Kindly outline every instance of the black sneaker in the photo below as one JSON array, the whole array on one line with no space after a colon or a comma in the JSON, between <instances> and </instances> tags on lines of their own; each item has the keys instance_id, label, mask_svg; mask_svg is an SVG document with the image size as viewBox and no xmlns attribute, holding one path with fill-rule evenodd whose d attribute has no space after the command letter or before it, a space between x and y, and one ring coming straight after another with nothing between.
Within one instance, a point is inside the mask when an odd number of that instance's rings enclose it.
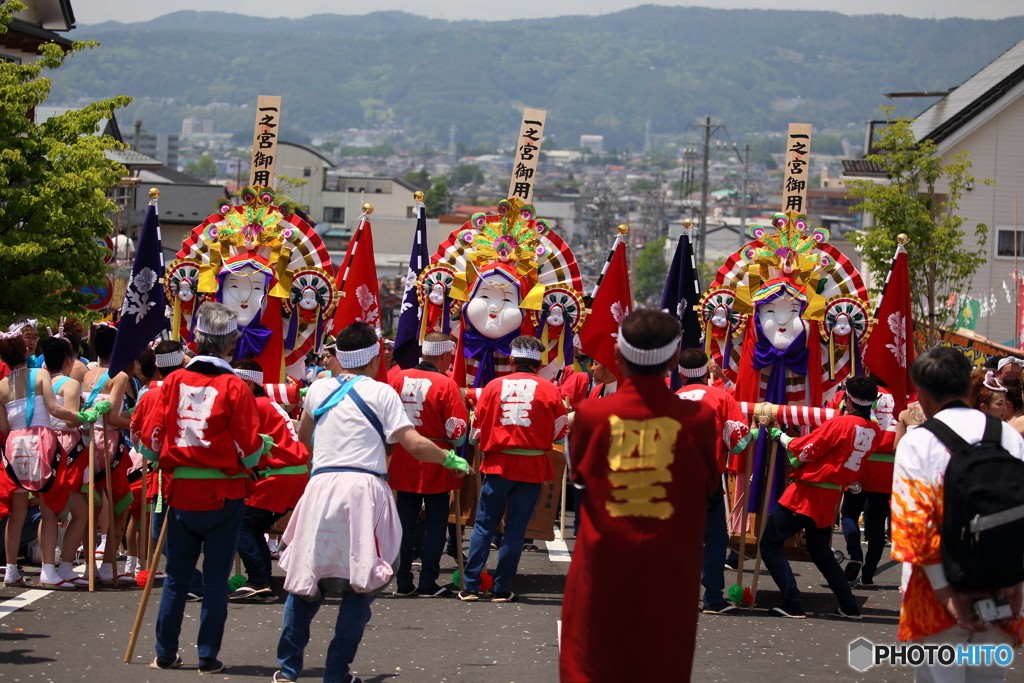
<instances>
[{"instance_id":1,"label":"black sneaker","mask_svg":"<svg viewBox=\"0 0 1024 683\"><path fill-rule=\"evenodd\" d=\"M802 607L791 606L789 607L775 607L768 610L768 614L771 616L775 616L796 619L802 619L807 618Z\"/></svg>"},{"instance_id":2,"label":"black sneaker","mask_svg":"<svg viewBox=\"0 0 1024 683\"><path fill-rule=\"evenodd\" d=\"M730 614L739 615L740 611L735 605L727 601L723 601L715 604L704 606L702 612L705 614Z\"/></svg>"},{"instance_id":3,"label":"black sneaker","mask_svg":"<svg viewBox=\"0 0 1024 683\"><path fill-rule=\"evenodd\" d=\"M861 571L862 563L863 562L850 560L845 567L845 575L848 581L852 582L856 580Z\"/></svg>"},{"instance_id":4,"label":"black sneaker","mask_svg":"<svg viewBox=\"0 0 1024 683\"><path fill-rule=\"evenodd\" d=\"M182 659L177 655L173 657L157 657L150 663L149 668L163 670L177 668L181 667L183 663Z\"/></svg>"},{"instance_id":5,"label":"black sneaker","mask_svg":"<svg viewBox=\"0 0 1024 683\"><path fill-rule=\"evenodd\" d=\"M860 585L872 587L876 585L872 577L863 576L860 580Z\"/></svg>"},{"instance_id":6,"label":"black sneaker","mask_svg":"<svg viewBox=\"0 0 1024 683\"><path fill-rule=\"evenodd\" d=\"M724 561L724 568L727 570L734 570L738 569L739 561L738 555L731 555Z\"/></svg>"},{"instance_id":7,"label":"black sneaker","mask_svg":"<svg viewBox=\"0 0 1024 683\"><path fill-rule=\"evenodd\" d=\"M284 674L279 670L273 674L271 683L294 683L294 680L286 678Z\"/></svg>"},{"instance_id":8,"label":"black sneaker","mask_svg":"<svg viewBox=\"0 0 1024 683\"><path fill-rule=\"evenodd\" d=\"M200 658L199 663L198 670L200 674L215 674L224 671L225 667L221 661L215 658Z\"/></svg>"},{"instance_id":9,"label":"black sneaker","mask_svg":"<svg viewBox=\"0 0 1024 683\"><path fill-rule=\"evenodd\" d=\"M416 591L416 594L422 597L432 598L435 597L449 597L453 595L452 591L446 588L434 586L435 587L426 589L421 588Z\"/></svg>"},{"instance_id":10,"label":"black sneaker","mask_svg":"<svg viewBox=\"0 0 1024 683\"><path fill-rule=\"evenodd\" d=\"M491 598L491 602L500 602L502 603L513 602L517 600L517 595L510 591L505 592L496 592L492 593Z\"/></svg>"},{"instance_id":11,"label":"black sneaker","mask_svg":"<svg viewBox=\"0 0 1024 683\"><path fill-rule=\"evenodd\" d=\"M417 597L417 590L413 587L406 590L400 589L396 589L393 595L396 597Z\"/></svg>"},{"instance_id":12,"label":"black sneaker","mask_svg":"<svg viewBox=\"0 0 1024 683\"><path fill-rule=\"evenodd\" d=\"M197 594L189 591L186 598L186 602L198 602L202 601L202 595Z\"/></svg>"},{"instance_id":13,"label":"black sneaker","mask_svg":"<svg viewBox=\"0 0 1024 683\"><path fill-rule=\"evenodd\" d=\"M458 599L465 602L479 601L479 594L474 592L470 592L465 590L461 590L457 595Z\"/></svg>"},{"instance_id":14,"label":"black sneaker","mask_svg":"<svg viewBox=\"0 0 1024 683\"><path fill-rule=\"evenodd\" d=\"M830 615L845 619L856 620L861 620L862 616L859 611L860 610L855 609L848 612L844 611L841 607L834 612Z\"/></svg>"}]
</instances>

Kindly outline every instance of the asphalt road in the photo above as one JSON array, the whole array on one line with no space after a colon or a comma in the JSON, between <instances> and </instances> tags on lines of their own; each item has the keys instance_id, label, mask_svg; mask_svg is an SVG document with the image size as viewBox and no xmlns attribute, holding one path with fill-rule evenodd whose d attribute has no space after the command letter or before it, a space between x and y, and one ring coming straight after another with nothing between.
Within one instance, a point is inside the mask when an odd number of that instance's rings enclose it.
<instances>
[{"instance_id":1,"label":"asphalt road","mask_svg":"<svg viewBox=\"0 0 1024 683\"><path fill-rule=\"evenodd\" d=\"M557 681L558 625L564 579L570 563L551 560L543 542L539 553L525 553L514 587L522 601L508 604L461 603L453 599L398 598L385 595L377 600L353 669L367 683L437 681L463 681L475 683L550 683ZM854 623L826 616L838 606L813 565L793 564L807 604L807 620L770 618L765 611L780 600L769 575L762 573L757 608L742 615L701 616L692 681L700 683L719 681L912 681L910 669L872 669L861 675L847 666L848 643L861 636L880 644L895 640L899 606L899 567L885 556L876 588L856 588L865 619ZM188 603L182 634L184 669L174 671L152 671L146 666L153 656L153 626L159 590L155 591L131 666L121 663L141 590L60 593L4 588L0 592L0 680L29 682L102 681L106 683L170 682L189 679L197 671L194 641L201 604ZM229 681L267 681L276 669L275 655L283 599L264 604L231 604L221 658L229 669L209 679ZM326 648L333 629L337 601L330 599L315 619L302 680L321 679ZM659 592L673 590L671 575L643 575L623 576L623 599L634 595L656 600ZM39 598L22 608L5 614L6 602L19 595ZM1008 681L1024 681L1024 664L1016 663L1009 673ZM455 568L454 560L442 559L442 580Z\"/></svg>"}]
</instances>

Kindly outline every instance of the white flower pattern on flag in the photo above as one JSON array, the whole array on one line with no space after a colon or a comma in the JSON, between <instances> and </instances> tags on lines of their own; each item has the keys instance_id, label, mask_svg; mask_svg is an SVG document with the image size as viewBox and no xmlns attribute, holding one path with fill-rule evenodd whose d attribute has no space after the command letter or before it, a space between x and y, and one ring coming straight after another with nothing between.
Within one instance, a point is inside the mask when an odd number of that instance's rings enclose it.
<instances>
[{"instance_id":1,"label":"white flower pattern on flag","mask_svg":"<svg viewBox=\"0 0 1024 683\"><path fill-rule=\"evenodd\" d=\"M356 289L356 298L362 310L362 314L355 319L358 321L364 322L373 326L379 328L379 317L378 306L376 296L372 293L367 285L363 284Z\"/></svg>"},{"instance_id":2,"label":"white flower pattern on flag","mask_svg":"<svg viewBox=\"0 0 1024 683\"><path fill-rule=\"evenodd\" d=\"M888 324L893 336L893 343L885 345L893 354L900 367L906 368L906 318L898 311L889 315L888 320Z\"/></svg>"},{"instance_id":3,"label":"white flower pattern on flag","mask_svg":"<svg viewBox=\"0 0 1024 683\"><path fill-rule=\"evenodd\" d=\"M139 323L156 303L149 300L149 293L157 282L157 275L150 267L143 267L133 278L127 290L121 313L122 317L135 314L135 323Z\"/></svg>"},{"instance_id":4,"label":"white flower pattern on flag","mask_svg":"<svg viewBox=\"0 0 1024 683\"><path fill-rule=\"evenodd\" d=\"M624 306L621 301L616 301L611 305L610 310L613 318L617 325L621 326L622 320L629 315L630 311L628 303ZM611 334L613 339L618 339L618 334L617 330Z\"/></svg>"}]
</instances>

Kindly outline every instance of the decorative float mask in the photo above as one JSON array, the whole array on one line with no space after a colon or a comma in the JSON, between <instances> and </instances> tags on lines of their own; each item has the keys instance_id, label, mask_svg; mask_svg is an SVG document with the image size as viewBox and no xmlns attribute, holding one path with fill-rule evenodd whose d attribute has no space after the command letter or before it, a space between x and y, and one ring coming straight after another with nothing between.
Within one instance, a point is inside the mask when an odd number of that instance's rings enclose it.
<instances>
[{"instance_id":1,"label":"decorative float mask","mask_svg":"<svg viewBox=\"0 0 1024 683\"><path fill-rule=\"evenodd\" d=\"M330 315L337 303L329 254L318 234L286 204L275 205L275 195L272 189L245 187L238 205L222 199L218 204L218 212L196 227L185 241L169 271L168 286L173 295L175 321L173 327L181 332L181 323L194 320L195 304L187 297L190 290L197 301L216 300L237 311L241 336L234 355L239 358L259 355L273 336L286 335L284 365L298 367L307 352L319 348ZM265 315L271 308L280 306L281 322L276 307L272 318ZM299 275L305 276L298 286L295 281Z\"/></svg>"},{"instance_id":2,"label":"decorative float mask","mask_svg":"<svg viewBox=\"0 0 1024 683\"><path fill-rule=\"evenodd\" d=\"M444 285L439 269L448 269L452 274L451 286L446 289L447 296L456 302L462 302L460 324L461 351L455 362L476 365L473 386L481 386L495 376L498 362L507 365L511 340L521 334L532 334L539 314L542 318L547 287L562 287L575 293L577 303L581 284L578 266L567 245L551 231L547 222L536 218L534 208L514 199L499 202L496 215L476 214L444 243L432 258L433 263L420 276L420 300L422 305L433 305L430 296L438 282ZM563 304L563 325L576 323ZM576 304L577 318L581 321L582 306Z\"/></svg>"}]
</instances>

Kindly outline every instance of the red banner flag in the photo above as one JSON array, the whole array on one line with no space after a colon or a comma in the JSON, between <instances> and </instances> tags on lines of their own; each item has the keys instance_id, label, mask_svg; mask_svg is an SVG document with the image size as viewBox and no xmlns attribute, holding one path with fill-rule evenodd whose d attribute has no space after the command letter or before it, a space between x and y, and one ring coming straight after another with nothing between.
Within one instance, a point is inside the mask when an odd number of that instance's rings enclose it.
<instances>
[{"instance_id":1,"label":"red banner flag","mask_svg":"<svg viewBox=\"0 0 1024 683\"><path fill-rule=\"evenodd\" d=\"M872 373L884 381L892 393L895 402L894 415L898 415L906 406L913 390L909 370L914 358L912 309L907 252L901 244L897 249L893 265L888 276L875 317L875 324L863 360Z\"/></svg>"},{"instance_id":2,"label":"red banner flag","mask_svg":"<svg viewBox=\"0 0 1024 683\"><path fill-rule=\"evenodd\" d=\"M333 320L333 334L336 335L353 322L365 322L381 332L381 312L378 283L375 264L372 235L370 222L365 215L361 217L337 276L337 287L341 297ZM386 382L387 372L383 357L383 341L381 341L381 362L376 380Z\"/></svg>"},{"instance_id":3,"label":"red banner flag","mask_svg":"<svg viewBox=\"0 0 1024 683\"><path fill-rule=\"evenodd\" d=\"M626 256L626 245L621 239L617 238L592 296L590 312L580 333L580 341L584 353L604 365L615 374L618 380L623 380L615 357L614 351L621 322L631 312L632 304L630 284Z\"/></svg>"}]
</instances>

